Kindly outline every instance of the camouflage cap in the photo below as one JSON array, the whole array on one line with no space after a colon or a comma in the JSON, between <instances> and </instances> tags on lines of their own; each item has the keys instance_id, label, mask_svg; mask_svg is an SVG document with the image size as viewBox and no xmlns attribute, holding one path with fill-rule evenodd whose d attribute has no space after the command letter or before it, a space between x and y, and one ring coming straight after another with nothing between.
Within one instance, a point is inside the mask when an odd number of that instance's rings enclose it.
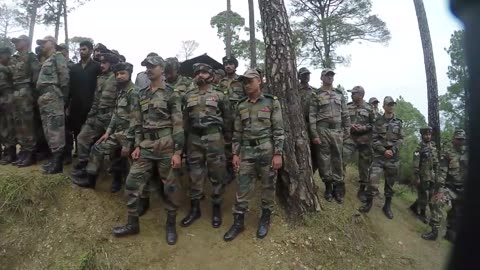
<instances>
[{"instance_id":1,"label":"camouflage cap","mask_svg":"<svg viewBox=\"0 0 480 270\"><path fill-rule=\"evenodd\" d=\"M28 36L24 35L21 35L17 38L13 38L12 37L11 42L15 44L16 43L20 41L25 41L29 42L30 40Z\"/></svg>"},{"instance_id":2,"label":"camouflage cap","mask_svg":"<svg viewBox=\"0 0 480 270\"><path fill-rule=\"evenodd\" d=\"M166 63L164 59L162 57L158 56L151 56L144 59L141 64L142 66L146 66L150 64L150 65L157 66L165 67Z\"/></svg>"},{"instance_id":3,"label":"camouflage cap","mask_svg":"<svg viewBox=\"0 0 480 270\"><path fill-rule=\"evenodd\" d=\"M299 76L303 74L308 74L312 73L305 67L303 67L299 69L298 74Z\"/></svg>"},{"instance_id":4,"label":"camouflage cap","mask_svg":"<svg viewBox=\"0 0 480 270\"><path fill-rule=\"evenodd\" d=\"M347 90L347 92L356 93L366 94L365 93L365 91L363 87L361 86L357 86L353 87L351 90Z\"/></svg>"},{"instance_id":5,"label":"camouflage cap","mask_svg":"<svg viewBox=\"0 0 480 270\"><path fill-rule=\"evenodd\" d=\"M334 69L327 68L323 70L322 69L321 76L322 76L326 75L330 73L333 73L333 75L337 74L332 70Z\"/></svg>"},{"instance_id":6,"label":"camouflage cap","mask_svg":"<svg viewBox=\"0 0 480 270\"><path fill-rule=\"evenodd\" d=\"M178 71L180 67L180 64L177 58L175 57L170 57L166 59L165 58L166 65L165 67L166 71Z\"/></svg>"},{"instance_id":7,"label":"camouflage cap","mask_svg":"<svg viewBox=\"0 0 480 270\"><path fill-rule=\"evenodd\" d=\"M372 104L377 103L379 103L379 101L376 97L372 97L370 98L368 103Z\"/></svg>"},{"instance_id":8,"label":"camouflage cap","mask_svg":"<svg viewBox=\"0 0 480 270\"><path fill-rule=\"evenodd\" d=\"M432 127L428 126L429 127L420 128L420 133L421 135L428 134L432 134L433 130Z\"/></svg>"},{"instance_id":9,"label":"camouflage cap","mask_svg":"<svg viewBox=\"0 0 480 270\"><path fill-rule=\"evenodd\" d=\"M131 75L133 71L133 65L129 63L125 62L118 62L113 68L113 72L118 72L124 70L128 71Z\"/></svg>"},{"instance_id":10,"label":"camouflage cap","mask_svg":"<svg viewBox=\"0 0 480 270\"><path fill-rule=\"evenodd\" d=\"M250 79L257 78L261 79L261 76L259 72L255 69L248 69L243 75L239 76L238 80L241 81L245 80L246 79Z\"/></svg>"},{"instance_id":11,"label":"camouflage cap","mask_svg":"<svg viewBox=\"0 0 480 270\"><path fill-rule=\"evenodd\" d=\"M126 62L126 57L124 55L120 55L118 56L120 61L122 62Z\"/></svg>"},{"instance_id":12,"label":"camouflage cap","mask_svg":"<svg viewBox=\"0 0 480 270\"><path fill-rule=\"evenodd\" d=\"M100 62L107 62L113 65L118 63L119 61L119 60L118 56L112 53L104 53L100 54Z\"/></svg>"},{"instance_id":13,"label":"camouflage cap","mask_svg":"<svg viewBox=\"0 0 480 270\"><path fill-rule=\"evenodd\" d=\"M150 52L149 55L148 53L146 57L154 56L158 56L158 54L154 52Z\"/></svg>"},{"instance_id":14,"label":"camouflage cap","mask_svg":"<svg viewBox=\"0 0 480 270\"><path fill-rule=\"evenodd\" d=\"M225 56L224 58L223 56L222 62L223 60L223 65L230 64L234 64L236 68L237 66L238 68L238 61L234 56L230 56L230 57Z\"/></svg>"},{"instance_id":15,"label":"camouflage cap","mask_svg":"<svg viewBox=\"0 0 480 270\"><path fill-rule=\"evenodd\" d=\"M226 74L224 70L222 69L219 69L215 70L215 72L218 76L219 75L223 77L227 75Z\"/></svg>"},{"instance_id":16,"label":"camouflage cap","mask_svg":"<svg viewBox=\"0 0 480 270\"><path fill-rule=\"evenodd\" d=\"M194 73L194 75L197 75L200 71L204 71L210 73L212 75L214 75L213 69L210 65L203 63L197 63L193 65Z\"/></svg>"},{"instance_id":17,"label":"camouflage cap","mask_svg":"<svg viewBox=\"0 0 480 270\"><path fill-rule=\"evenodd\" d=\"M114 54L118 55L119 57L120 54L118 50L113 49L109 50Z\"/></svg>"},{"instance_id":18,"label":"camouflage cap","mask_svg":"<svg viewBox=\"0 0 480 270\"><path fill-rule=\"evenodd\" d=\"M386 96L384 99L384 100L383 104L385 105L393 103L394 104L396 104L395 100L390 96Z\"/></svg>"},{"instance_id":19,"label":"camouflage cap","mask_svg":"<svg viewBox=\"0 0 480 270\"><path fill-rule=\"evenodd\" d=\"M466 139L466 134L464 130L462 129L456 129L454 132L454 138L457 139Z\"/></svg>"},{"instance_id":20,"label":"camouflage cap","mask_svg":"<svg viewBox=\"0 0 480 270\"><path fill-rule=\"evenodd\" d=\"M3 54L11 55L12 53L10 48L6 47L0 47L0 54L4 55Z\"/></svg>"},{"instance_id":21,"label":"camouflage cap","mask_svg":"<svg viewBox=\"0 0 480 270\"><path fill-rule=\"evenodd\" d=\"M51 36L47 36L42 39L38 39L36 42L37 45L42 45L47 42L49 41L55 44L57 44L57 41L55 37Z\"/></svg>"}]
</instances>

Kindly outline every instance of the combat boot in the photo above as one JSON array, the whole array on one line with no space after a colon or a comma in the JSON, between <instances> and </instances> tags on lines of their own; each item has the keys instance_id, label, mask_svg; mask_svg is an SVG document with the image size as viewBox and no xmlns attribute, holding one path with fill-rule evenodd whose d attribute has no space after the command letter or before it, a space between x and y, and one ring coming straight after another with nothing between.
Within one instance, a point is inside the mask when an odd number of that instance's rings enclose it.
<instances>
[{"instance_id":1,"label":"combat boot","mask_svg":"<svg viewBox=\"0 0 480 270\"><path fill-rule=\"evenodd\" d=\"M334 186L334 190L333 192L334 198L338 204L343 204L344 200L345 188L345 184L342 182L336 182Z\"/></svg>"},{"instance_id":2,"label":"combat boot","mask_svg":"<svg viewBox=\"0 0 480 270\"><path fill-rule=\"evenodd\" d=\"M271 210L269 209L262 209L262 214L260 218L259 226L257 232L257 238L261 239L265 238L268 233L269 228L270 224L271 214Z\"/></svg>"},{"instance_id":3,"label":"combat boot","mask_svg":"<svg viewBox=\"0 0 480 270\"><path fill-rule=\"evenodd\" d=\"M426 240L434 241L437 240L438 236L438 228L436 227L432 227L431 231L422 235L421 237Z\"/></svg>"},{"instance_id":4,"label":"combat boot","mask_svg":"<svg viewBox=\"0 0 480 270\"><path fill-rule=\"evenodd\" d=\"M18 167L27 167L31 166L35 164L35 160L34 157L33 152L29 151L26 151L25 150L23 159L19 162L17 164Z\"/></svg>"},{"instance_id":5,"label":"combat boot","mask_svg":"<svg viewBox=\"0 0 480 270\"><path fill-rule=\"evenodd\" d=\"M115 193L121 190L122 186L123 179L122 178L122 173L118 171L114 171L113 174L113 178L111 188L111 193Z\"/></svg>"},{"instance_id":6,"label":"combat boot","mask_svg":"<svg viewBox=\"0 0 480 270\"><path fill-rule=\"evenodd\" d=\"M15 146L13 146L5 149L4 148L3 157L1 161L0 160L0 165L6 165L16 161L17 159L16 150Z\"/></svg>"},{"instance_id":7,"label":"combat boot","mask_svg":"<svg viewBox=\"0 0 480 270\"><path fill-rule=\"evenodd\" d=\"M55 153L52 160L51 165L45 168L44 169L44 174L55 174L62 173L63 171L63 153Z\"/></svg>"},{"instance_id":8,"label":"combat boot","mask_svg":"<svg viewBox=\"0 0 480 270\"><path fill-rule=\"evenodd\" d=\"M72 182L76 185L83 188L88 188L95 189L96 184L98 175L88 174L87 173L87 177L81 177L83 178L78 177L74 177Z\"/></svg>"},{"instance_id":9,"label":"combat boot","mask_svg":"<svg viewBox=\"0 0 480 270\"><path fill-rule=\"evenodd\" d=\"M362 184L361 184L357 193L357 197L361 202L365 202L366 200L366 185Z\"/></svg>"},{"instance_id":10,"label":"combat boot","mask_svg":"<svg viewBox=\"0 0 480 270\"><path fill-rule=\"evenodd\" d=\"M220 227L222 223L221 206L220 204L213 204L212 215L212 227L214 228L218 228Z\"/></svg>"},{"instance_id":11,"label":"combat boot","mask_svg":"<svg viewBox=\"0 0 480 270\"><path fill-rule=\"evenodd\" d=\"M139 227L139 217L135 216L128 216L128 221L126 225L118 227L113 228L113 235L117 237L121 237L125 236L138 234L140 230Z\"/></svg>"},{"instance_id":12,"label":"combat boot","mask_svg":"<svg viewBox=\"0 0 480 270\"><path fill-rule=\"evenodd\" d=\"M392 197L386 197L385 199L385 203L382 209L386 217L390 219L393 219L393 211L392 213L391 207Z\"/></svg>"},{"instance_id":13,"label":"combat boot","mask_svg":"<svg viewBox=\"0 0 480 270\"><path fill-rule=\"evenodd\" d=\"M333 194L332 196L333 190L333 183L331 182L326 182L325 185L325 192L324 196L327 201L330 202L333 200Z\"/></svg>"},{"instance_id":14,"label":"combat boot","mask_svg":"<svg viewBox=\"0 0 480 270\"><path fill-rule=\"evenodd\" d=\"M181 226L186 227L190 226L192 224L198 219L201 217L200 203L199 200L191 200L191 206L190 210L188 214L185 218L183 218L181 222Z\"/></svg>"},{"instance_id":15,"label":"combat boot","mask_svg":"<svg viewBox=\"0 0 480 270\"><path fill-rule=\"evenodd\" d=\"M166 241L168 245L175 245L177 241L176 224L176 211L168 211L167 215L166 228Z\"/></svg>"},{"instance_id":16,"label":"combat boot","mask_svg":"<svg viewBox=\"0 0 480 270\"><path fill-rule=\"evenodd\" d=\"M224 238L225 241L231 241L235 239L240 233L244 231L245 227L244 226L244 214L234 214L234 222L228 231L225 233Z\"/></svg>"},{"instance_id":17,"label":"combat boot","mask_svg":"<svg viewBox=\"0 0 480 270\"><path fill-rule=\"evenodd\" d=\"M367 197L363 206L360 207L359 210L361 213L367 213L371 210L373 203L373 197Z\"/></svg>"},{"instance_id":18,"label":"combat boot","mask_svg":"<svg viewBox=\"0 0 480 270\"><path fill-rule=\"evenodd\" d=\"M148 198L140 198L139 204L138 208L139 216L143 216L149 209L150 205L150 199Z\"/></svg>"},{"instance_id":19,"label":"combat boot","mask_svg":"<svg viewBox=\"0 0 480 270\"><path fill-rule=\"evenodd\" d=\"M19 162L20 163L23 160L24 156L24 151L22 150L18 153L17 158L17 159L11 162L11 165L17 166Z\"/></svg>"},{"instance_id":20,"label":"combat boot","mask_svg":"<svg viewBox=\"0 0 480 270\"><path fill-rule=\"evenodd\" d=\"M84 160L86 161L80 161L76 164L74 165L73 170L71 174L74 177L78 177L82 178L87 176L86 168L88 163L88 161Z\"/></svg>"}]
</instances>

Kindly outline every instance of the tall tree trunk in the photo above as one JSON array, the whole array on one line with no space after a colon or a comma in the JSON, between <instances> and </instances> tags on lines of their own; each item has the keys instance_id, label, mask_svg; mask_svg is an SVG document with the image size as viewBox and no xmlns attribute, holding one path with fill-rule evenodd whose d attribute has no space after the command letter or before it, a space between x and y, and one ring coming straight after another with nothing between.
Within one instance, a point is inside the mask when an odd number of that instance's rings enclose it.
<instances>
[{"instance_id":1,"label":"tall tree trunk","mask_svg":"<svg viewBox=\"0 0 480 270\"><path fill-rule=\"evenodd\" d=\"M227 0L227 11L226 30L226 36L225 40L226 46L226 56L229 57L231 56L232 44L232 38L231 19L231 0Z\"/></svg>"},{"instance_id":2,"label":"tall tree trunk","mask_svg":"<svg viewBox=\"0 0 480 270\"><path fill-rule=\"evenodd\" d=\"M29 46L29 50L33 49L32 48L32 45L34 32L36 21L38 6L38 4L39 0L33 0L32 3L29 21L29 41L30 39Z\"/></svg>"},{"instance_id":3,"label":"tall tree trunk","mask_svg":"<svg viewBox=\"0 0 480 270\"><path fill-rule=\"evenodd\" d=\"M68 17L67 8L67 0L63 0L63 9L64 23L65 41L66 47L69 48L69 39L68 26L67 21Z\"/></svg>"},{"instance_id":4,"label":"tall tree trunk","mask_svg":"<svg viewBox=\"0 0 480 270\"><path fill-rule=\"evenodd\" d=\"M314 182L313 178L308 134L300 103L294 48L292 42L292 33L285 6L284 0L259 0L259 6L261 15L263 32L266 49L266 75L269 92L278 96L282 106L283 120L285 129L284 166L279 172L278 192L281 202L285 205L290 220L299 220L304 213L321 210L320 203L317 193L317 187Z\"/></svg>"},{"instance_id":5,"label":"tall tree trunk","mask_svg":"<svg viewBox=\"0 0 480 270\"><path fill-rule=\"evenodd\" d=\"M425 8L422 0L413 0L416 12L421 39L422 43L427 84L428 112L428 123L433 129L434 133L433 135L438 150L441 146L440 139L440 125L438 103L439 105L438 96L438 88L435 64L433 51L430 33Z\"/></svg>"},{"instance_id":6,"label":"tall tree trunk","mask_svg":"<svg viewBox=\"0 0 480 270\"><path fill-rule=\"evenodd\" d=\"M62 4L63 0L58 0L56 12L55 25L55 37L57 40L58 41L59 32L61 20L62 12L63 11Z\"/></svg>"},{"instance_id":7,"label":"tall tree trunk","mask_svg":"<svg viewBox=\"0 0 480 270\"><path fill-rule=\"evenodd\" d=\"M249 24L250 44L250 67L254 69L257 65L257 61L256 56L257 55L256 50L256 41L255 32L256 32L254 12L254 1L252 0L248 0L249 12Z\"/></svg>"}]
</instances>

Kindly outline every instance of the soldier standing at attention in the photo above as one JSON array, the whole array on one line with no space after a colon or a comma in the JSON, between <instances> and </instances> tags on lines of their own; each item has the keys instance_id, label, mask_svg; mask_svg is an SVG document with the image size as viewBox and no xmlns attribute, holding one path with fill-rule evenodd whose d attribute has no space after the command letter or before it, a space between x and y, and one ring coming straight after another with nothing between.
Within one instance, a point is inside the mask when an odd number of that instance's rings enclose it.
<instances>
[{"instance_id":1,"label":"soldier standing at attention","mask_svg":"<svg viewBox=\"0 0 480 270\"><path fill-rule=\"evenodd\" d=\"M13 88L12 79L9 73L0 71L0 142L5 148L5 152L2 161L0 161L0 165L6 165L10 163L15 159L16 153L16 142L14 129L13 106ZM10 48L2 47L0 50L0 67L4 67L8 66L10 60L11 52ZM0 154L1 152L1 144L0 146Z\"/></svg>"},{"instance_id":2,"label":"soldier standing at attention","mask_svg":"<svg viewBox=\"0 0 480 270\"><path fill-rule=\"evenodd\" d=\"M132 122L140 121L140 125L135 125L135 149L131 155L134 161L126 181L128 217L127 225L115 228L112 233L117 237L135 234L139 233L139 200L144 188L151 177L153 170L157 170L160 179L163 184L163 197L167 214L166 231L166 240L169 245L174 245L177 240L176 227L176 212L179 205L181 196L178 172L181 166L181 158L184 142L183 117L181 109L181 100L179 92L166 85L163 79L163 74L166 63L160 56L149 56L142 62L142 66L146 66L148 75L151 82L150 86L139 91L139 104L134 108Z\"/></svg>"},{"instance_id":3,"label":"soldier standing at attention","mask_svg":"<svg viewBox=\"0 0 480 270\"><path fill-rule=\"evenodd\" d=\"M254 194L255 181L260 180L262 188L261 204L262 212L257 233L258 238L263 239L268 233L271 214L274 207L274 202L277 172L282 166L284 134L282 114L280 104L276 97L268 94L263 94L261 90L262 78L256 69L249 69L240 79L245 86L247 97L241 100L236 110L235 117L233 145L233 165L236 171L239 171L238 184L234 209L234 223L224 236L224 241L231 241L244 230L244 217L248 209L249 202Z\"/></svg>"},{"instance_id":4,"label":"soldier standing at attention","mask_svg":"<svg viewBox=\"0 0 480 270\"><path fill-rule=\"evenodd\" d=\"M433 195L430 201L431 218L430 221L431 231L422 235L422 238L426 240L436 240L438 236L438 232L442 219L442 209L445 201L450 200L451 204L451 208L447 213L447 230L444 238L451 242L455 242L456 234L458 227L458 222L461 218L464 201L464 185L467 178L468 164L468 155L466 143L466 136L465 131L461 129L457 129L454 133L454 137L452 141L444 146L440 159L439 166L439 174L436 181L433 186Z\"/></svg>"},{"instance_id":5,"label":"soldier standing at attention","mask_svg":"<svg viewBox=\"0 0 480 270\"><path fill-rule=\"evenodd\" d=\"M304 116L308 130L309 124L309 110L310 102L313 92L317 90L309 85L310 77L310 72L307 68L303 67L298 70L298 78L300 82L299 94L301 99L301 105L303 109ZM312 170L314 174L316 172L318 163L313 143L311 143Z\"/></svg>"},{"instance_id":6,"label":"soldier standing at attention","mask_svg":"<svg viewBox=\"0 0 480 270\"><path fill-rule=\"evenodd\" d=\"M342 91L333 87L333 84L335 72L330 69L324 69L321 74L321 79L323 83L320 89L312 94L309 111L309 120L311 140L315 146L314 150L318 158L318 167L321 179L325 184L325 199L330 202L334 198L339 204L343 203L345 190L345 185L343 181L343 164L342 160L343 144L344 139L349 137L350 133L350 118L345 98Z\"/></svg>"},{"instance_id":7,"label":"soldier standing at attention","mask_svg":"<svg viewBox=\"0 0 480 270\"><path fill-rule=\"evenodd\" d=\"M379 195L378 186L383 172L385 179L384 196L385 194L385 203L382 210L387 218L393 219L393 213L391 209L391 204L394 193L393 187L398 177L400 161L399 156L400 148L403 142L403 121L395 116L394 112L396 103L392 97L386 96L383 103L384 115L376 120L374 124L372 147L374 152L372 164L369 173L369 181L366 194L367 199L365 203L358 211L368 213L372 206L374 196Z\"/></svg>"},{"instance_id":8,"label":"soldier standing at attention","mask_svg":"<svg viewBox=\"0 0 480 270\"><path fill-rule=\"evenodd\" d=\"M44 39L37 40L37 45L42 46L43 52L48 58L42 65L37 83L37 90L39 94L38 102L44 133L53 156L49 163L44 167L45 174L54 174L63 172L63 158L65 143L65 100L68 96L69 86L69 72L65 57L60 52L56 52L56 38L47 35Z\"/></svg>"},{"instance_id":9,"label":"soldier standing at attention","mask_svg":"<svg viewBox=\"0 0 480 270\"><path fill-rule=\"evenodd\" d=\"M372 134L372 130L375 119L375 113L371 105L363 100L365 93L364 87L356 86L351 90L347 91L353 93L351 94L352 102L348 103L347 106L349 111L351 122L350 132L351 136L344 141L343 154L343 168L345 173L347 163L352 162L355 152L358 152L358 162L359 182L360 184L357 196L362 202L366 200L365 193L368 180L368 171L372 161L372 151L371 146Z\"/></svg>"},{"instance_id":10,"label":"soldier standing at attention","mask_svg":"<svg viewBox=\"0 0 480 270\"><path fill-rule=\"evenodd\" d=\"M138 73L135 80L135 85L139 88L137 89L142 89L148 87L150 83L150 81L146 72L147 71L142 71ZM154 56L158 56L158 54L154 52L152 52L148 54L147 57Z\"/></svg>"},{"instance_id":11,"label":"soldier standing at attention","mask_svg":"<svg viewBox=\"0 0 480 270\"><path fill-rule=\"evenodd\" d=\"M368 103L372 106L375 113L376 118L378 118L382 116L382 115L379 111L378 105L379 103L378 99L375 97L371 97L373 98L370 98Z\"/></svg>"},{"instance_id":12,"label":"soldier standing at attention","mask_svg":"<svg viewBox=\"0 0 480 270\"><path fill-rule=\"evenodd\" d=\"M174 89L178 91L181 97L183 97L183 96L190 87L192 83L192 81L190 78L183 76L178 73L180 68L180 64L177 58L176 57L173 57L165 59L166 63L165 72L165 79L168 84Z\"/></svg>"},{"instance_id":13,"label":"soldier standing at attention","mask_svg":"<svg viewBox=\"0 0 480 270\"><path fill-rule=\"evenodd\" d=\"M187 216L181 221L181 225L185 227L190 225L201 216L199 201L203 196L204 182L207 177L212 185L212 194L211 198L213 206L212 225L216 229L222 224L221 210L222 196L224 192L226 175L225 144L231 142L232 132L230 105L227 95L219 91L212 85L214 73L213 69L207 64L200 63L194 65L194 71L196 87L185 94L183 98L183 103L184 125L188 135L186 144L187 154L187 158L191 180L190 189L191 208Z\"/></svg>"},{"instance_id":14,"label":"soldier standing at attention","mask_svg":"<svg viewBox=\"0 0 480 270\"><path fill-rule=\"evenodd\" d=\"M422 141L420 143L413 155L413 167L415 178L415 185L417 189L417 199L410 208L424 223L427 223L426 209L430 200L433 195L434 185L438 176L438 159L436 147L432 141L432 130L431 126L426 128L421 128L420 131Z\"/></svg>"}]
</instances>

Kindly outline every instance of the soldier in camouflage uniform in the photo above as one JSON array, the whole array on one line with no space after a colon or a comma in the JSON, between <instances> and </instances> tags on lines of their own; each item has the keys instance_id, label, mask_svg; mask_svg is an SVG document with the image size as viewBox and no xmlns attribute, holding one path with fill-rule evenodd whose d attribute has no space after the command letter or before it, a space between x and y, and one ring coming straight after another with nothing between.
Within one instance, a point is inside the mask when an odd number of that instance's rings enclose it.
<instances>
[{"instance_id":1,"label":"soldier in camouflage uniform","mask_svg":"<svg viewBox=\"0 0 480 270\"><path fill-rule=\"evenodd\" d=\"M274 202L277 172L282 166L284 134L282 114L280 104L276 97L261 92L262 79L260 74L254 68L246 71L244 75L239 78L243 83L248 96L241 100L236 109L235 116L233 147L233 166L239 173L235 205L233 209L234 213L234 223L224 236L224 241L231 241L244 230L244 216L248 210L248 204L254 193L255 181L259 180L262 186L261 201L262 212L257 233L258 238L263 239L268 233L271 213L274 207Z\"/></svg>"},{"instance_id":2,"label":"soldier in camouflage uniform","mask_svg":"<svg viewBox=\"0 0 480 270\"><path fill-rule=\"evenodd\" d=\"M34 154L36 143L34 120L34 104L35 100L33 90L34 85L37 80L40 67L37 58L32 52L28 52L29 40L27 36L23 35L17 38L11 40L15 45L17 52L11 59L9 66L3 69L13 78L14 89L13 90L13 114L15 126L15 134L20 146L20 153L15 161L15 155L16 149L12 146L6 151L10 154L3 160L3 163L11 163L20 167L26 167L35 163Z\"/></svg>"},{"instance_id":3,"label":"soldier in camouflage uniform","mask_svg":"<svg viewBox=\"0 0 480 270\"><path fill-rule=\"evenodd\" d=\"M147 71L142 71L138 73L135 80L135 85L139 88L137 89L142 89L149 86L150 82L150 81L146 72ZM146 57L154 56L158 56L158 54L154 52L150 52Z\"/></svg>"},{"instance_id":4,"label":"soldier in camouflage uniform","mask_svg":"<svg viewBox=\"0 0 480 270\"><path fill-rule=\"evenodd\" d=\"M378 189L381 176L383 172L385 179L385 185L384 189L385 203L382 210L388 219L393 219L393 213L391 209L391 203L394 192L393 187L398 177L400 161L399 156L400 148L403 142L403 121L395 116L394 111L396 103L392 97L386 96L383 103L383 108L385 112L383 116L376 119L373 129L373 136L372 147L374 152L372 164L369 171L369 181L366 194L367 198L365 204L358 210L363 213L368 213L372 207L373 199L379 193Z\"/></svg>"},{"instance_id":5,"label":"soldier in camouflage uniform","mask_svg":"<svg viewBox=\"0 0 480 270\"><path fill-rule=\"evenodd\" d=\"M224 70L222 69L219 69L215 70L215 78L213 83L215 84L219 84L224 78L226 75Z\"/></svg>"},{"instance_id":6,"label":"soldier in camouflage uniform","mask_svg":"<svg viewBox=\"0 0 480 270\"><path fill-rule=\"evenodd\" d=\"M438 170L438 156L436 148L432 140L432 128L430 127L420 129L420 132L422 140L413 155L413 167L415 178L415 185L417 188L417 194L418 198L410 208L423 222L427 223L426 209L429 202L433 195L434 190L434 186L437 181L436 179L438 175L437 168ZM420 214L417 213L419 209Z\"/></svg>"},{"instance_id":7,"label":"soldier in camouflage uniform","mask_svg":"<svg viewBox=\"0 0 480 270\"><path fill-rule=\"evenodd\" d=\"M221 208L222 196L224 192L226 175L225 166L225 144L231 142L232 130L230 106L229 100L226 92L222 92L215 88L212 84L214 73L212 68L206 64L199 63L194 65L195 82L197 86L184 95L183 100L184 125L188 135L186 144L187 158L191 180L190 187L191 208L189 213L181 222L182 226L188 226L201 216L199 201L203 195L203 188L206 177L209 179L212 185L212 194L211 198L213 205L212 226L217 229L221 224Z\"/></svg>"},{"instance_id":8,"label":"soldier in camouflage uniform","mask_svg":"<svg viewBox=\"0 0 480 270\"><path fill-rule=\"evenodd\" d=\"M138 90L131 80L131 76L133 71L133 64L120 62L114 66L113 70L116 80L117 91L117 96L115 105L110 122L105 132L99 140L95 143L91 149L88 163L86 168L87 174L87 181L77 181L77 185L86 188L95 188L98 176L102 168L105 154L109 154L113 167L117 164L123 163L126 168L127 162L124 161L129 157L133 147L134 141L134 120L131 124L132 113L134 108L138 102Z\"/></svg>"},{"instance_id":9,"label":"soldier in camouflage uniform","mask_svg":"<svg viewBox=\"0 0 480 270\"><path fill-rule=\"evenodd\" d=\"M344 139L349 137L350 127L350 119L345 97L342 91L333 87L334 71L330 69L326 69L321 72L321 77L323 84L319 90L313 93L309 111L309 125L311 140L315 146L314 149L318 158L318 167L320 176L325 185L325 199L332 202L333 196L338 203L343 203L345 191L345 185L343 181L343 164L342 160L343 144Z\"/></svg>"},{"instance_id":10,"label":"soldier in camouflage uniform","mask_svg":"<svg viewBox=\"0 0 480 270\"><path fill-rule=\"evenodd\" d=\"M314 92L317 90L309 85L310 77L311 72L307 68L303 67L299 69L299 70L297 75L300 83L299 93L301 100L301 105L303 109L304 116L307 126L307 130L309 126L309 111L310 101ZM318 160L316 156L316 151L314 151L314 145L315 144L311 143L310 147L311 151L312 165L313 174L317 169Z\"/></svg>"},{"instance_id":11,"label":"soldier in camouflage uniform","mask_svg":"<svg viewBox=\"0 0 480 270\"><path fill-rule=\"evenodd\" d=\"M449 200L451 204L451 208L447 213L447 230L444 238L451 242L455 242L456 234L458 227L458 222L461 218L464 201L464 185L467 178L468 164L468 156L465 131L461 129L457 129L454 133L454 137L451 143L444 144L439 163L439 174L436 181L433 186L433 195L430 199L430 203L431 217L430 221L431 231L422 235L422 238L428 240L436 240L438 236L438 230L443 218L442 209L445 202Z\"/></svg>"},{"instance_id":12,"label":"soldier in camouflage uniform","mask_svg":"<svg viewBox=\"0 0 480 270\"><path fill-rule=\"evenodd\" d=\"M364 87L356 86L352 90L348 90L348 92L352 93L351 99L354 101L347 104L351 121L351 125L350 132L351 136L344 141L343 154L343 168L345 173L347 163L352 162L355 151L358 152L359 189L356 196L362 201L365 201L365 191L368 181L368 171L372 161L372 152L371 145L373 124L375 120L375 113L371 105L363 100L365 93Z\"/></svg>"},{"instance_id":13,"label":"soldier in camouflage uniform","mask_svg":"<svg viewBox=\"0 0 480 270\"><path fill-rule=\"evenodd\" d=\"M74 167L72 174L74 183L80 186L86 186L87 176L86 168L88 161L91 146L104 134L109 124L116 104L117 94L117 89L115 75L111 68L118 63L118 57L113 54L100 54L100 63L101 73L97 78L97 85L92 106L88 114L87 119L80 132L77 138L78 142L78 162ZM121 188L122 184L122 168L116 168L112 171L113 175L113 180L111 188L112 193L118 192Z\"/></svg>"},{"instance_id":14,"label":"soldier in camouflage uniform","mask_svg":"<svg viewBox=\"0 0 480 270\"><path fill-rule=\"evenodd\" d=\"M167 213L166 234L166 240L169 245L174 245L177 240L176 227L175 229L176 212L180 202L181 195L178 175L181 164L181 158L184 142L183 117L181 109L181 101L180 92L168 86L163 79L163 74L166 63L160 56L152 56L146 58L141 65L147 67L147 73L151 82L150 87L139 90L139 101L132 115L137 118L131 122L139 121L140 125L135 129L135 149L131 155L134 161L127 178L126 185L128 200L127 206L128 210L128 221L127 225L115 228L113 232L116 237L135 234L139 232L138 216L139 217L138 209L140 197L147 182L151 178L153 170L157 170L160 179L163 185L163 197Z\"/></svg>"},{"instance_id":15,"label":"soldier in camouflage uniform","mask_svg":"<svg viewBox=\"0 0 480 270\"><path fill-rule=\"evenodd\" d=\"M378 106L379 102L377 98L375 97L371 97L373 98L370 98L368 103L371 105L375 113L376 118L378 118L382 116L382 115L379 110Z\"/></svg>"},{"instance_id":16,"label":"soldier in camouflage uniform","mask_svg":"<svg viewBox=\"0 0 480 270\"><path fill-rule=\"evenodd\" d=\"M4 158L0 163L0 164L5 165L11 163L15 159L16 153L16 144L13 113L13 83L10 74L6 72L0 72L0 142L5 148ZM11 52L9 48L4 47L0 49L0 67L7 67L10 60Z\"/></svg>"},{"instance_id":17,"label":"soldier in camouflage uniform","mask_svg":"<svg viewBox=\"0 0 480 270\"><path fill-rule=\"evenodd\" d=\"M64 43L62 43L58 45L59 52L61 52L64 56L67 61L67 67L70 69L75 63L70 59L69 54L69 50L66 44Z\"/></svg>"},{"instance_id":18,"label":"soldier in camouflage uniform","mask_svg":"<svg viewBox=\"0 0 480 270\"><path fill-rule=\"evenodd\" d=\"M173 58L169 58L165 59L166 63L165 72L165 77L166 81L171 87L179 92L181 97L183 97L192 84L192 80L189 78L178 74L180 68L180 64L177 58L175 57L171 57Z\"/></svg>"},{"instance_id":19,"label":"soldier in camouflage uniform","mask_svg":"<svg viewBox=\"0 0 480 270\"><path fill-rule=\"evenodd\" d=\"M42 46L44 54L49 57L42 65L37 83L37 90L39 94L38 102L41 116L44 133L53 156L49 164L44 167L44 172L48 174L63 173L63 156L65 144L65 100L68 96L69 84L69 72L65 58L60 52L56 52L56 38L48 36L43 39L37 40L37 45Z\"/></svg>"}]
</instances>

